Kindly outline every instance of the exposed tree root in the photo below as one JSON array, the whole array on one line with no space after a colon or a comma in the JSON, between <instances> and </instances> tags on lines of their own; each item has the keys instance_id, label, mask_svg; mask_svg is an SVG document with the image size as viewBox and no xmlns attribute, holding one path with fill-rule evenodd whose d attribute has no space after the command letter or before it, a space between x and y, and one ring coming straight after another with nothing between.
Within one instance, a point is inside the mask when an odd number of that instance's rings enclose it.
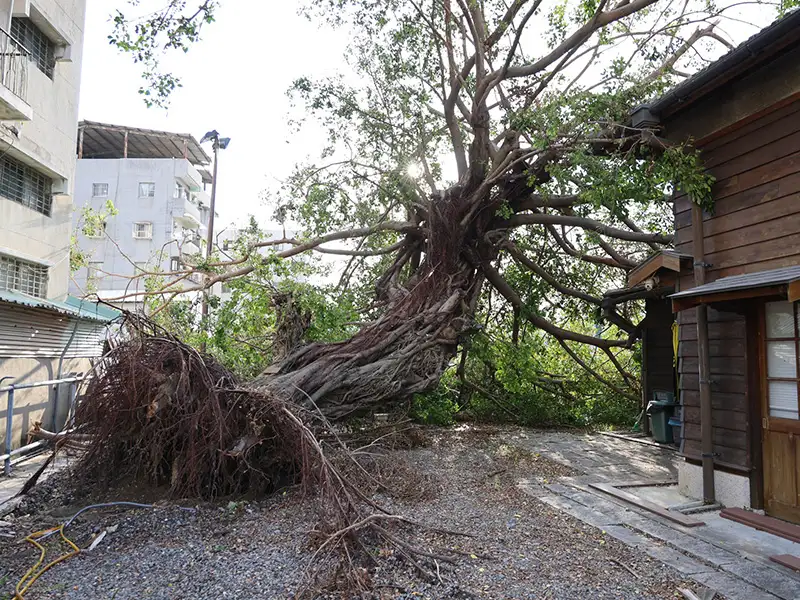
<instances>
[{"instance_id":1,"label":"exposed tree root","mask_svg":"<svg viewBox=\"0 0 800 600\"><path fill-rule=\"evenodd\" d=\"M389 513L369 497L373 492L389 490L379 467L388 468L376 458L379 441L372 440L351 452L319 410L308 410L281 398L276 391L249 390L221 365L140 318L128 316L129 339L110 354L97 377L90 381L77 411L75 439L88 446L76 471L91 480L109 482L122 478L156 486L166 486L173 497L213 497L246 493L265 494L288 485L299 485L319 509L320 525L311 535L317 546L309 572L309 590L324 584L359 592L370 588L370 569L380 555L390 553L407 557L416 568L437 580L441 578L440 563L454 561L456 554L415 547L406 534L420 525L402 516ZM377 437L391 439L386 431Z\"/></svg>"}]
</instances>

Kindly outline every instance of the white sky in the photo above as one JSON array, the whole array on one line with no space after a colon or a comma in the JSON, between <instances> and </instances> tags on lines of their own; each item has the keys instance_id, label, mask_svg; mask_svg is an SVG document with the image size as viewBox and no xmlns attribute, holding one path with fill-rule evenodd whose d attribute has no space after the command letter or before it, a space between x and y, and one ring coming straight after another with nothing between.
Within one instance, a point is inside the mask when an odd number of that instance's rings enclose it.
<instances>
[{"instance_id":1,"label":"white sky","mask_svg":"<svg viewBox=\"0 0 800 600\"><path fill-rule=\"evenodd\" d=\"M202 41L194 46L188 54L170 59L172 71L182 79L183 87L174 93L168 110L146 107L137 91L142 83L138 66L134 65L131 56L119 52L107 42L113 26L108 18L115 9L130 10L126 0L88 0L79 112L81 119L192 134L198 139L208 130L217 129L223 137L233 138L229 148L221 152L217 204L220 227L245 220L248 214L255 214L262 226L267 226L272 212L260 198L261 192L287 175L294 164L315 154L314 129L304 128L302 137L287 142L292 136L287 123L290 106L286 91L299 76L321 77L332 74L342 67L346 40L343 35L324 30L297 14L299 3L292 0L225 0L217 13L217 21L204 30Z\"/></svg>"}]
</instances>

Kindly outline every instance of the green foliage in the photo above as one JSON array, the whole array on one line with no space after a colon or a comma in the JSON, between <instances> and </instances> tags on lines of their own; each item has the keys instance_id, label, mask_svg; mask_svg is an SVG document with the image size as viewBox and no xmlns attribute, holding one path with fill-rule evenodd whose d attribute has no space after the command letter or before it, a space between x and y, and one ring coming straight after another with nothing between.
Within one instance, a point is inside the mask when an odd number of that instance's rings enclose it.
<instances>
[{"instance_id":1,"label":"green foliage","mask_svg":"<svg viewBox=\"0 0 800 600\"><path fill-rule=\"evenodd\" d=\"M80 248L78 238L75 232L80 232L85 236L91 236L96 237L104 233L107 219L117 215L118 211L115 207L112 200L107 200L101 210L97 210L87 205L81 209L81 213L73 229L70 241L70 272L74 273L80 269L87 267L90 255Z\"/></svg>"},{"instance_id":2,"label":"green foliage","mask_svg":"<svg viewBox=\"0 0 800 600\"><path fill-rule=\"evenodd\" d=\"M419 422L430 425L444 426L453 424L455 417L459 410L458 401L458 386L454 369L449 369L444 375L435 389L425 394L416 394L412 401L410 416Z\"/></svg>"},{"instance_id":3,"label":"green foliage","mask_svg":"<svg viewBox=\"0 0 800 600\"><path fill-rule=\"evenodd\" d=\"M427 394L415 396L412 406L412 416L423 423L441 425L451 424L459 413L465 419L494 423L510 423L540 427L631 427L635 421L640 407L637 402L615 393L588 374L552 339L536 334L515 346L507 340L492 339L484 335L478 336L469 352L465 371L467 381L478 383L476 387L468 386L468 393L463 394L454 369L448 370L437 388ZM580 356L607 378L623 386L613 367L589 349L574 347ZM635 370L638 366L632 352L626 351L619 357ZM459 406L459 400L467 399L465 406Z\"/></svg>"},{"instance_id":4,"label":"green foliage","mask_svg":"<svg viewBox=\"0 0 800 600\"><path fill-rule=\"evenodd\" d=\"M223 303L218 296L209 296L209 313L206 321L202 320L200 308L201 298L175 300L161 310L161 297L152 297L148 302L151 313L157 311L155 321L195 347L203 347L227 367L244 378L251 378L259 374L272 362L273 354L272 342L277 323L273 298L276 293L291 293L299 312L311 314L311 322L304 338L305 342L333 342L345 339L356 331L352 323L362 318L355 306L354 292L336 290L334 286L305 283L307 279L320 275L323 271L308 259L282 260L270 253L254 260L255 270L246 277L235 278L225 283L225 289L231 296ZM249 243L265 238L252 218L250 225L227 252L233 255L244 252ZM147 289L156 289L164 283L161 277L154 276L147 279ZM219 261L221 257L215 256L205 262L207 271L214 273L208 266Z\"/></svg>"},{"instance_id":5,"label":"green foliage","mask_svg":"<svg viewBox=\"0 0 800 600\"><path fill-rule=\"evenodd\" d=\"M181 85L180 78L161 69L160 59L165 52L175 50L185 53L189 51L191 45L199 40L202 27L213 22L219 2L215 0L204 0L198 5L188 0L167 0L167 5L155 12L141 17L130 17L118 9L112 19L114 27L112 32L108 37L110 44L131 55L135 63L142 65L145 84L140 87L139 91L148 107L155 106L166 107L170 94ZM132 8L139 5L140 0L127 0Z\"/></svg>"}]
</instances>

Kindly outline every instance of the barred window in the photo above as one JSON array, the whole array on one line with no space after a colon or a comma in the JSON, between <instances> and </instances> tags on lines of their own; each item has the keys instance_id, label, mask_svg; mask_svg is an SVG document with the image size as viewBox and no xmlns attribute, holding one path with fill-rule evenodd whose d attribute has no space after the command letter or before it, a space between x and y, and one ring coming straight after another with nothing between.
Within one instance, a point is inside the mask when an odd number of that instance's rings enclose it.
<instances>
[{"instance_id":1,"label":"barred window","mask_svg":"<svg viewBox=\"0 0 800 600\"><path fill-rule=\"evenodd\" d=\"M92 183L92 196L97 198L98 196L103 198L108 197L109 189L109 183Z\"/></svg>"},{"instance_id":2,"label":"barred window","mask_svg":"<svg viewBox=\"0 0 800 600\"><path fill-rule=\"evenodd\" d=\"M25 164L8 156L1 156L0 161L0 196L22 204L47 216L51 216L52 200L52 180Z\"/></svg>"},{"instance_id":3,"label":"barred window","mask_svg":"<svg viewBox=\"0 0 800 600\"><path fill-rule=\"evenodd\" d=\"M152 239L152 234L153 226L152 222L137 222L133 224L133 237L136 239Z\"/></svg>"},{"instance_id":4,"label":"barred window","mask_svg":"<svg viewBox=\"0 0 800 600\"><path fill-rule=\"evenodd\" d=\"M0 289L14 291L32 296L44 298L47 293L48 269L44 266L0 254Z\"/></svg>"},{"instance_id":5,"label":"barred window","mask_svg":"<svg viewBox=\"0 0 800 600\"><path fill-rule=\"evenodd\" d=\"M55 44L28 18L23 18L13 17L11 24L11 36L21 43L31 54L31 61L35 63L38 69L48 77L53 79L56 60L55 55Z\"/></svg>"}]
</instances>

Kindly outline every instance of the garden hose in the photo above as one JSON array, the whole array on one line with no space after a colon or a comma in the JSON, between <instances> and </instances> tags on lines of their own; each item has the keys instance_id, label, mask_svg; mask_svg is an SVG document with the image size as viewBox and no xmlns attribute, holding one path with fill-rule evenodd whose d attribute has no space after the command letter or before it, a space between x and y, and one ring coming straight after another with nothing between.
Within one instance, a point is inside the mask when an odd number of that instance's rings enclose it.
<instances>
[{"instance_id":1,"label":"garden hose","mask_svg":"<svg viewBox=\"0 0 800 600\"><path fill-rule=\"evenodd\" d=\"M27 536L25 540L40 550L40 555L38 560L25 574L16 586L14 600L24 600L24 595L41 575L57 564L80 553L80 548L66 536L64 530L81 514L89 510L120 506L139 508L156 508L156 505L122 501L89 505L79 510L69 519L59 526L38 531ZM58 532L65 543L72 547L72 551L59 557L39 569L46 557L46 548L38 542L49 537ZM176 507L181 510L195 512L194 508Z\"/></svg>"},{"instance_id":2,"label":"garden hose","mask_svg":"<svg viewBox=\"0 0 800 600\"><path fill-rule=\"evenodd\" d=\"M24 600L24 595L41 575L57 564L80 553L80 550L76 544L66 537L64 530L65 524L60 525L60 526L38 531L26 537L25 540L33 545L40 550L40 555L37 561L25 574L15 587L15 600ZM40 568L46 556L46 548L37 541L42 538L50 535L57 531L65 543L72 547L72 551L57 558Z\"/></svg>"}]
</instances>

